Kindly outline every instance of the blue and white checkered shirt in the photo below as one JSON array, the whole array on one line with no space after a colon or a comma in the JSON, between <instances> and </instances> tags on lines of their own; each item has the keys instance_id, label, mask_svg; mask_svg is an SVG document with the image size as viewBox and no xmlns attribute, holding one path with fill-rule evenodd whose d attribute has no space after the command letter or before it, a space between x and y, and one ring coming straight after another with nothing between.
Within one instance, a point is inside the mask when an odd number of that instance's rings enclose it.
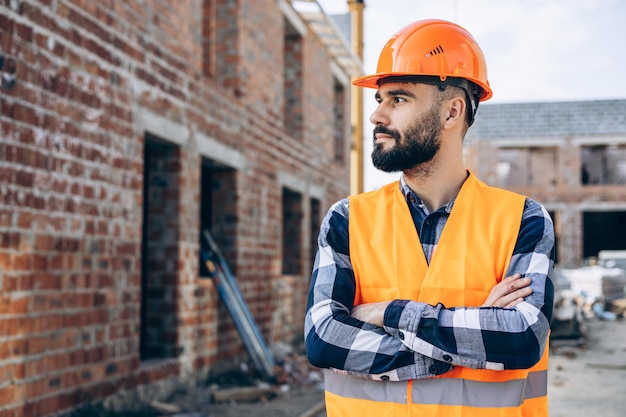
<instances>
[{"instance_id":1,"label":"blue and white checkered shirt","mask_svg":"<svg viewBox=\"0 0 626 417\"><path fill-rule=\"evenodd\" d=\"M312 364L321 368L329 368L367 379L398 380L419 379L441 374L456 366L478 369L528 369L538 361L546 347L552 312L554 292L552 277L554 261L554 233L552 220L542 205L530 198L526 199L518 237L506 277L518 273L531 279L532 294L513 309L489 307L447 308L441 304L435 306L411 300L393 300L385 312L384 329L351 317L355 293L355 280L350 257L348 228L349 202L347 198L334 204L327 213L321 225L305 320L305 333L307 354ZM429 263L452 209L454 200L431 214L402 178L400 186L411 212L426 258Z\"/></svg>"}]
</instances>

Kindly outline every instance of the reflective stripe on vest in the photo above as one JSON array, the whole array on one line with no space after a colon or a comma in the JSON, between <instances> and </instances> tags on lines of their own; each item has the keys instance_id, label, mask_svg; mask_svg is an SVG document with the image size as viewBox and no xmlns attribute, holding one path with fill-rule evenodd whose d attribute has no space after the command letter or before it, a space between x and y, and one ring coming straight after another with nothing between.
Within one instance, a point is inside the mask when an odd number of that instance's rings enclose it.
<instances>
[{"instance_id":1,"label":"reflective stripe on vest","mask_svg":"<svg viewBox=\"0 0 626 417\"><path fill-rule=\"evenodd\" d=\"M504 408L509 407L519 407L526 399L541 397L547 395L547 371L529 372L527 380L512 380L501 382L481 382L468 380L441 378L412 381L411 394L413 403L455 406L484 407ZM397 382L366 380L359 380L355 383L354 378L325 369L324 376L325 390L341 397L368 400L384 403L389 402L404 404L408 404L407 392L408 386L408 381ZM445 396L440 395L445 392Z\"/></svg>"}]
</instances>

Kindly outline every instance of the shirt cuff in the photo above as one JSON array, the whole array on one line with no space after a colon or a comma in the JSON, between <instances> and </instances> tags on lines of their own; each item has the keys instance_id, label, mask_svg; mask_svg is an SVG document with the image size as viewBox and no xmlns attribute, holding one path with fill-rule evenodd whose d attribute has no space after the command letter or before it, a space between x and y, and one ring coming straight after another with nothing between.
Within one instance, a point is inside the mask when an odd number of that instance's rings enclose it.
<instances>
[{"instance_id":1,"label":"shirt cuff","mask_svg":"<svg viewBox=\"0 0 626 417\"><path fill-rule=\"evenodd\" d=\"M412 334L416 334L420 320L426 308L429 307L427 304L408 300L394 300L386 308L384 315L383 327L387 333L402 340L405 332Z\"/></svg>"}]
</instances>

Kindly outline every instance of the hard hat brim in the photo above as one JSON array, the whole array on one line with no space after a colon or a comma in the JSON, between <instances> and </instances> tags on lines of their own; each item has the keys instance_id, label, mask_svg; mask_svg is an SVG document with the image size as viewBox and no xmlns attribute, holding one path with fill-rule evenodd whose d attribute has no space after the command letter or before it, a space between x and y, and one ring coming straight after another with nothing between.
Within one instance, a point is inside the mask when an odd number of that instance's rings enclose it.
<instances>
[{"instance_id":1,"label":"hard hat brim","mask_svg":"<svg viewBox=\"0 0 626 417\"><path fill-rule=\"evenodd\" d=\"M382 78L392 75L390 74L369 74L371 75L366 75L355 79L352 84L356 86L368 88L378 89L379 86L378 81Z\"/></svg>"},{"instance_id":2,"label":"hard hat brim","mask_svg":"<svg viewBox=\"0 0 626 417\"><path fill-rule=\"evenodd\" d=\"M355 79L352 83L353 85L366 88L378 89L380 85L380 80L390 77L396 77L409 76L413 77L426 76L440 76L437 74L417 74L408 72L404 73L396 72L389 72L387 73L377 73L363 76ZM493 94L491 88L488 84L486 85L478 80L467 78L466 79L475 83L481 87L483 91L480 101L485 101L491 98Z\"/></svg>"}]
</instances>

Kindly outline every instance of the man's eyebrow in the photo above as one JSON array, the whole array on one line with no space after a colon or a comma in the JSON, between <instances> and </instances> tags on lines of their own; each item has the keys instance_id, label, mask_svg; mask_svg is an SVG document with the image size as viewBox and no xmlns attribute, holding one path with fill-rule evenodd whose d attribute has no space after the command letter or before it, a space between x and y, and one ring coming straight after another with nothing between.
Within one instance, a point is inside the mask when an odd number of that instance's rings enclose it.
<instances>
[{"instance_id":1,"label":"man's eyebrow","mask_svg":"<svg viewBox=\"0 0 626 417\"><path fill-rule=\"evenodd\" d=\"M403 88L396 88L398 89L389 90L384 93L384 95L391 96L406 96L411 98L415 98L416 97L414 93L407 89ZM381 98L381 94L377 91L376 96L377 99Z\"/></svg>"}]
</instances>

